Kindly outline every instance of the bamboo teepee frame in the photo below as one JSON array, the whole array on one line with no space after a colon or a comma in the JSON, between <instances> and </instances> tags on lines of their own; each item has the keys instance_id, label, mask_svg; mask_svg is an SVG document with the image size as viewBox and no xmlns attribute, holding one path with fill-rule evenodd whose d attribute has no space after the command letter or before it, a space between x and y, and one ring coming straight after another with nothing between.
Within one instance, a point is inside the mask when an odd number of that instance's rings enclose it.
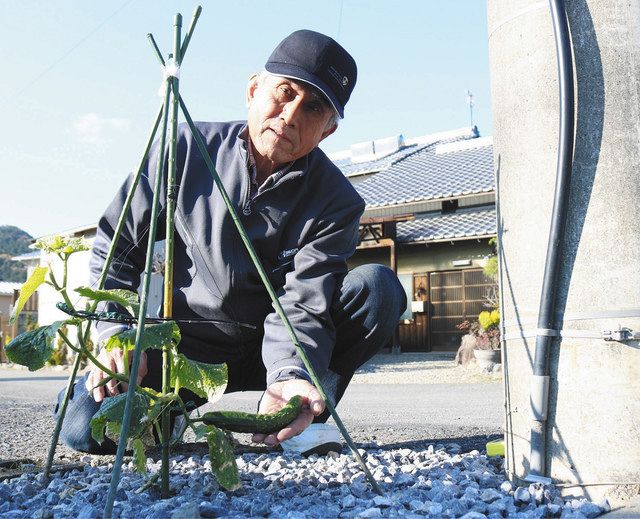
<instances>
[{"instance_id":1,"label":"bamboo teepee frame","mask_svg":"<svg viewBox=\"0 0 640 519\"><path fill-rule=\"evenodd\" d=\"M158 157L145 266L141 291L137 330L120 437L104 511L104 518L111 518L125 451L142 349L142 338L144 333L158 216L160 185L163 174L167 129L169 129L166 216L166 243L163 317L172 318L173 266L176 160L178 108L182 111L195 142L218 189L242 240L255 266L276 310L309 374L346 442L374 490L381 495L381 490L363 461L336 410L334 404L328 396L279 301L276 293L225 189L208 153L202 136L196 127L179 92L179 70L202 9L199 5L195 10L185 37L181 42L182 16L178 13L174 17L173 53L169 55L171 63L167 65L152 35L148 37L155 54L165 71L165 87L164 99L155 120L146 146L124 204L97 287L102 289L125 220L130 208L131 202L160 123L162 127L159 138ZM169 412L164 410L162 418L162 455L161 484L163 498L169 496ZM49 470L66 410L71 387L81 359L79 354L73 367L74 371L61 406L47 466ZM163 393L169 393L169 352L166 347L163 351ZM88 336L89 328L88 324L85 332Z\"/></svg>"}]
</instances>

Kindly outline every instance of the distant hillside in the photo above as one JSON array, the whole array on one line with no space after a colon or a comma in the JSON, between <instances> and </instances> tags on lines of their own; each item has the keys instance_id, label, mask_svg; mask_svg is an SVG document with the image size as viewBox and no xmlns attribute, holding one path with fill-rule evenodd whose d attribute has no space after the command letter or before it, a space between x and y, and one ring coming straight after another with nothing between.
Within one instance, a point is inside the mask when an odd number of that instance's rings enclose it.
<instances>
[{"instance_id":1,"label":"distant hillside","mask_svg":"<svg viewBox=\"0 0 640 519\"><path fill-rule=\"evenodd\" d=\"M33 238L26 232L14 226L0 226L0 281L24 282L26 280L27 270L26 266L19 262L12 261L10 257L30 252L29 246Z\"/></svg>"}]
</instances>

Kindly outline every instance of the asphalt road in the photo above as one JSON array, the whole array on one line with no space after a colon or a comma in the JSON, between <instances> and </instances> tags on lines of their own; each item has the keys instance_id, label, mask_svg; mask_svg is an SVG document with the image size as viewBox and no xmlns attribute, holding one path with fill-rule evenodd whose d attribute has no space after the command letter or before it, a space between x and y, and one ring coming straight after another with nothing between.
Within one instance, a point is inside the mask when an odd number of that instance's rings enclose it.
<instances>
[{"instance_id":1,"label":"asphalt road","mask_svg":"<svg viewBox=\"0 0 640 519\"><path fill-rule=\"evenodd\" d=\"M339 415L356 443L376 442L381 445L414 447L430 443L458 443L463 450L482 449L487 440L501 434L502 414L502 386L498 383L468 384L354 384L349 387L338 409ZM13 459L23 457L40 460L45 457L54 423L51 413L57 393L66 383L65 373L53 371L32 372L0 368L0 459ZM260 392L246 392L226 395L213 407L250 411L255 411ZM61 446L56 453L61 457L76 458L75 454Z\"/></svg>"}]
</instances>

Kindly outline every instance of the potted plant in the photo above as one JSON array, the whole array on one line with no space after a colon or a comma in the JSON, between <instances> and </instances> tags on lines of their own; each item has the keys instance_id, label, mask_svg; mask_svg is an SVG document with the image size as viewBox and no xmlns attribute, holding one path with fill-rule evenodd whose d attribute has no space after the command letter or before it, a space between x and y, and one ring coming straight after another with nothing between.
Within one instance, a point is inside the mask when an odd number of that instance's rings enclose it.
<instances>
[{"instance_id":1,"label":"potted plant","mask_svg":"<svg viewBox=\"0 0 640 519\"><path fill-rule=\"evenodd\" d=\"M476 320L466 320L459 324L456 328L467 332L462 338L461 345L456 356L456 362L459 364L466 364L474 357L480 367L488 371L492 371L496 364L501 364L501 346L499 325L500 319L500 314L498 310L480 312Z\"/></svg>"}]
</instances>

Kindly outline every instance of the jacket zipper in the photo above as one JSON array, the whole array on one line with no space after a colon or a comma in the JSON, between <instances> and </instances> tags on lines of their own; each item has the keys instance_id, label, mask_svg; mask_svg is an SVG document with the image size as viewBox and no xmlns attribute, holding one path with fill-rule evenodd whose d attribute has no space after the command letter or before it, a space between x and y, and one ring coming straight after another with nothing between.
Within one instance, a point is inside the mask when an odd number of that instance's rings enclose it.
<instances>
[{"instance_id":1,"label":"jacket zipper","mask_svg":"<svg viewBox=\"0 0 640 519\"><path fill-rule=\"evenodd\" d=\"M256 199L261 196L275 189L280 185L286 182L293 180L298 177L291 177L287 178L287 176L280 179L275 183L271 186L263 191L256 194L252 200L251 195L251 180L249 171L247 169L248 179L249 180L247 189L244 198L245 200L242 206L242 211L245 216L248 216L252 214L252 206Z\"/></svg>"},{"instance_id":2,"label":"jacket zipper","mask_svg":"<svg viewBox=\"0 0 640 519\"><path fill-rule=\"evenodd\" d=\"M242 206L242 211L243 215L247 216L251 215L252 211L251 204L252 206L251 193L251 175L249 170L247 167L247 181L243 199L244 199Z\"/></svg>"}]
</instances>

